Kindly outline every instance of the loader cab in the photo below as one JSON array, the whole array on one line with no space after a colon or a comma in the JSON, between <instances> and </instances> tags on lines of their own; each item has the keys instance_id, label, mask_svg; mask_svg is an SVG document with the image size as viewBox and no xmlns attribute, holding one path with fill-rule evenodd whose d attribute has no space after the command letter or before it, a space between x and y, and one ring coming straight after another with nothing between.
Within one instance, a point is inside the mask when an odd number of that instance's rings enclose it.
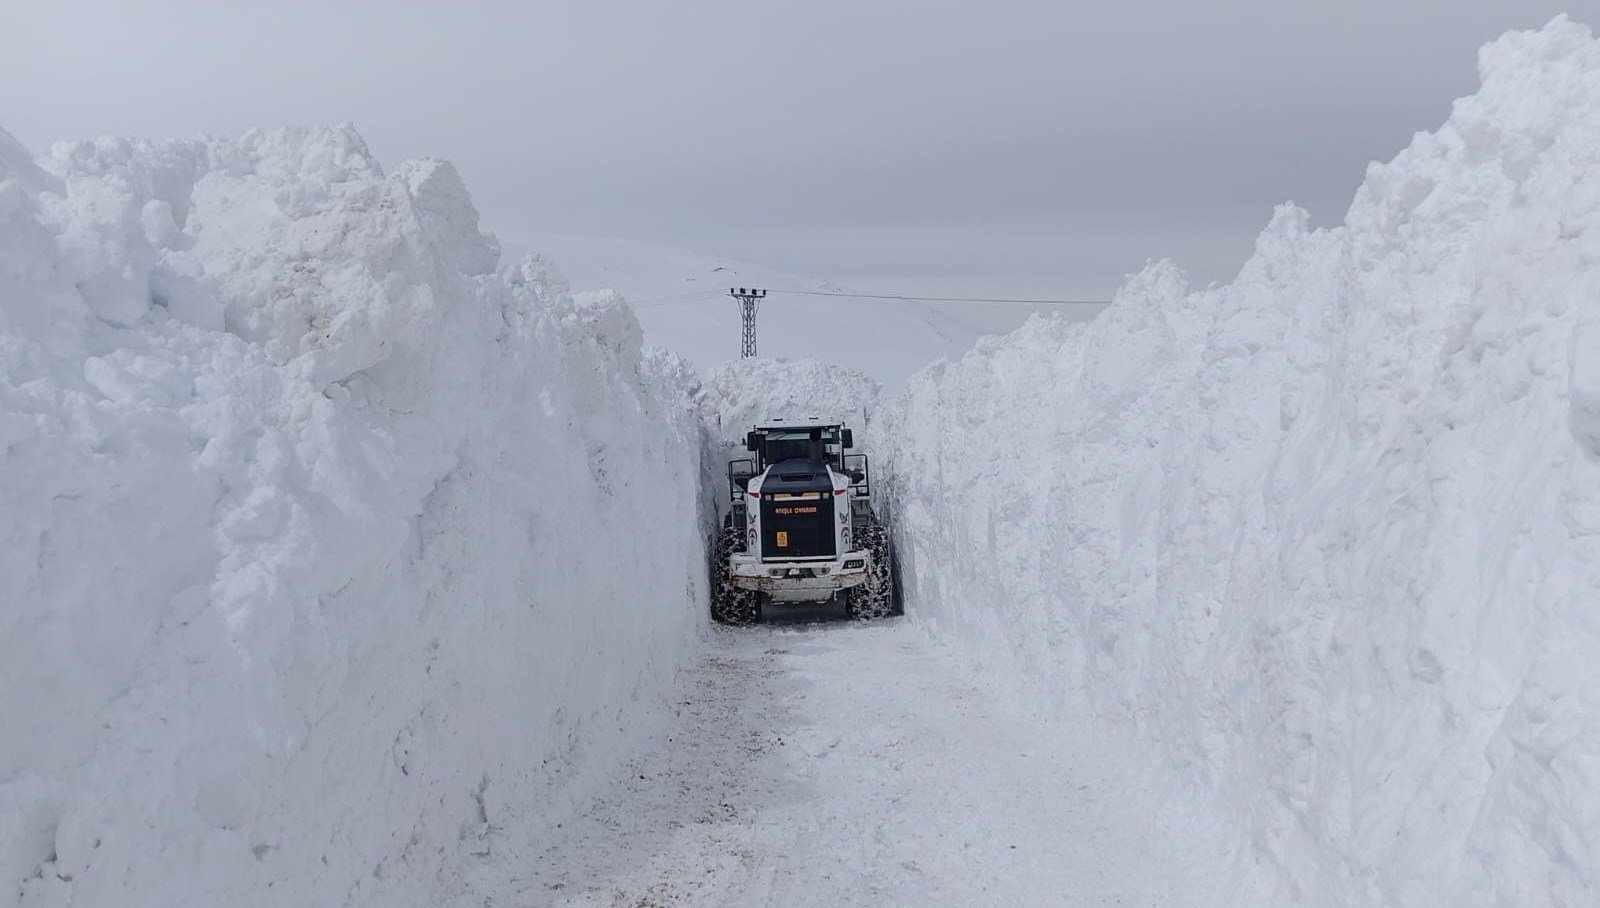
<instances>
[{"instance_id":1,"label":"loader cab","mask_svg":"<svg viewBox=\"0 0 1600 908\"><path fill-rule=\"evenodd\" d=\"M780 469L772 481L786 485L814 481L832 488L831 472L846 477L848 496L842 499L851 504L853 522L862 523L870 517L870 473L867 454L849 453L854 446L853 431L843 425L822 420L795 420L758 424L745 436L745 446L752 456L733 460L729 463L728 474L732 521L743 528L747 519L747 493L755 478L766 476L771 468L780 464L792 465Z\"/></svg>"},{"instance_id":2,"label":"loader cab","mask_svg":"<svg viewBox=\"0 0 1600 908\"><path fill-rule=\"evenodd\" d=\"M836 470L844 472L845 450L853 446L852 431L839 425L760 426L746 435L746 447L754 456L754 472L759 474L773 464L789 460L803 460L823 463Z\"/></svg>"}]
</instances>

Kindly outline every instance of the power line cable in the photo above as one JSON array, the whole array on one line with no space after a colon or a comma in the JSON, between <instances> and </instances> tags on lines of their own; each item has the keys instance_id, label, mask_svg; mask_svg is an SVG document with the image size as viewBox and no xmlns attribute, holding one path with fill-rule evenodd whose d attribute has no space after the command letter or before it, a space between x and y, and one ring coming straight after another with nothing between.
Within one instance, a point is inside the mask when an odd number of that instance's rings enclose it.
<instances>
[{"instance_id":1,"label":"power line cable","mask_svg":"<svg viewBox=\"0 0 1600 908\"><path fill-rule=\"evenodd\" d=\"M659 297L649 298L635 302L629 299L629 305L634 309L679 305L697 301L714 296L722 296L721 291L696 291L698 292Z\"/></svg>"},{"instance_id":2,"label":"power line cable","mask_svg":"<svg viewBox=\"0 0 1600 908\"><path fill-rule=\"evenodd\" d=\"M1110 305L1110 300L1027 299L1005 298L934 297L896 294L880 294L774 289L770 293L796 294L802 295L932 302L966 302L1047 305Z\"/></svg>"},{"instance_id":3,"label":"power line cable","mask_svg":"<svg viewBox=\"0 0 1600 908\"><path fill-rule=\"evenodd\" d=\"M694 290L671 294L649 297L637 300L629 299L630 304L653 304L659 302L688 298L690 297L706 295L715 291L699 290Z\"/></svg>"},{"instance_id":4,"label":"power line cable","mask_svg":"<svg viewBox=\"0 0 1600 908\"><path fill-rule=\"evenodd\" d=\"M771 289L770 293L829 297L931 302L959 302L1034 305L1082 305L1105 306L1110 304L1111 300L996 298L968 297L936 297L901 294L884 294L784 289ZM629 301L633 309L645 309L683 305L722 296L723 292L714 290L701 290Z\"/></svg>"}]
</instances>

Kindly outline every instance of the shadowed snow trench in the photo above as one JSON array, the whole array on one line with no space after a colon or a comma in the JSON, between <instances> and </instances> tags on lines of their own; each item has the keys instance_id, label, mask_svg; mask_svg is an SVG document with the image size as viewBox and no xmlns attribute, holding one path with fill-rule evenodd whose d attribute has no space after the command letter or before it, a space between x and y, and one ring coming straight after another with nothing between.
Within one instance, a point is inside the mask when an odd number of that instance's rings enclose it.
<instances>
[{"instance_id":1,"label":"shadowed snow trench","mask_svg":"<svg viewBox=\"0 0 1600 908\"><path fill-rule=\"evenodd\" d=\"M673 725L663 738L575 820L564 824L541 854L495 855L501 880L493 897L479 889L481 903L499 906L842 905L1177 905L1185 899L1155 877L1140 819L1118 812L1119 797L1103 772L1091 771L1060 731L1046 732L984 694L901 620L863 626L846 622L775 625L714 631L706 656L681 686Z\"/></svg>"}]
</instances>

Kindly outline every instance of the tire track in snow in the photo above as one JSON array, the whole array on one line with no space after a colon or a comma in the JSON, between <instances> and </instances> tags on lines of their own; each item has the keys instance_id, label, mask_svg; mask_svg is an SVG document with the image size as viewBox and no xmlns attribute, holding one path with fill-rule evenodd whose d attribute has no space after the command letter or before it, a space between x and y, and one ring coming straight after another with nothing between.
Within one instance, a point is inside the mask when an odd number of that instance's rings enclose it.
<instances>
[{"instance_id":1,"label":"tire track in snow","mask_svg":"<svg viewBox=\"0 0 1600 908\"><path fill-rule=\"evenodd\" d=\"M1003 708L901 621L868 626L840 623L714 631L705 658L686 678L671 731L537 855L502 855L510 890L481 898L485 905L641 908L661 906L928 905L1183 905L1183 889L1159 872L1140 818L1121 812L1131 801L1058 730L1042 728Z\"/></svg>"}]
</instances>

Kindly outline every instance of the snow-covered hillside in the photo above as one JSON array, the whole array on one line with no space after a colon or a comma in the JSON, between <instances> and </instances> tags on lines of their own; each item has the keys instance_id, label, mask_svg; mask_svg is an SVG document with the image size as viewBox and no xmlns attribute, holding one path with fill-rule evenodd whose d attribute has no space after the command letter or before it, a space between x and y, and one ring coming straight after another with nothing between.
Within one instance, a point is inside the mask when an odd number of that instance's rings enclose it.
<instances>
[{"instance_id":1,"label":"snow-covered hillside","mask_svg":"<svg viewBox=\"0 0 1600 908\"><path fill-rule=\"evenodd\" d=\"M59 146L39 162L0 135L0 905L427 905L438 869L516 814L516 835L536 835L657 724L662 693L703 624L703 554L697 522L699 428L681 363L640 356L641 330L625 306L575 303L531 261L503 269L453 168L424 160L384 173L351 130L255 132L238 141L93 141Z\"/></svg>"},{"instance_id":2,"label":"snow-covered hillside","mask_svg":"<svg viewBox=\"0 0 1600 908\"><path fill-rule=\"evenodd\" d=\"M1600 234L1600 46L1586 29L1560 19L1539 33L1512 33L1482 51L1483 90L1389 164L1373 165L1341 228L1312 231L1297 208L1280 209L1233 286L1191 293L1176 268L1162 263L1129 281L1110 310L1089 326L1044 318L913 380L891 429L899 536L912 617L1026 702L1071 720L1086 738L1132 744L1122 757L1142 770L1181 834L1234 856L1229 890L1189 904L1357 906L1571 906L1600 904Z\"/></svg>"},{"instance_id":3,"label":"snow-covered hillside","mask_svg":"<svg viewBox=\"0 0 1600 908\"><path fill-rule=\"evenodd\" d=\"M834 291L842 288L766 267L638 241L541 234L531 238L537 253L552 262L579 295L613 289L632 303L649 343L671 349L690 359L703 374L740 355L741 323L738 304L727 295L729 287ZM762 302L758 317L758 349L763 358L818 359L866 373L884 385L899 387L913 371L939 359L957 356L969 348L980 332L944 307L911 300L841 298L774 293Z\"/></svg>"}]
</instances>

